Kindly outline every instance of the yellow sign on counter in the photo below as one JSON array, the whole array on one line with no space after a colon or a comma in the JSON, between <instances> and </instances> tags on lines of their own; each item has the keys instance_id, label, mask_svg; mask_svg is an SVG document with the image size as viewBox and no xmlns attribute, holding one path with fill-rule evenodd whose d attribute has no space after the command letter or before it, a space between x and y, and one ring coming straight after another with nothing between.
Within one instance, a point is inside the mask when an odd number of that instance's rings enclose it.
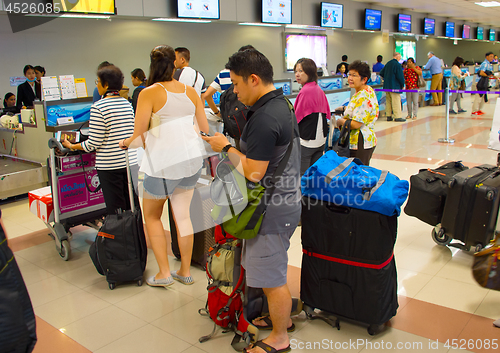
<instances>
[{"instance_id":1,"label":"yellow sign on counter","mask_svg":"<svg viewBox=\"0 0 500 353\"><path fill-rule=\"evenodd\" d=\"M62 12L74 12L87 13L110 14L115 14L114 8L115 0L79 0L75 5L75 1L63 0L53 0L54 9L57 5Z\"/></svg>"}]
</instances>

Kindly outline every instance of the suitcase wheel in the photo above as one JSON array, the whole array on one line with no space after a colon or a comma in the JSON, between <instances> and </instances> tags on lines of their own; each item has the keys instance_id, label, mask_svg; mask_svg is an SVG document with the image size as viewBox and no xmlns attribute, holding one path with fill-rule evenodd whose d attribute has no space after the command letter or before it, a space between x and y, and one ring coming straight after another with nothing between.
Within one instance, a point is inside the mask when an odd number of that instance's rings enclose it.
<instances>
[{"instance_id":1,"label":"suitcase wheel","mask_svg":"<svg viewBox=\"0 0 500 353\"><path fill-rule=\"evenodd\" d=\"M372 336L373 336L379 333L383 330L384 326L385 325L381 325L371 324L367 329L368 334Z\"/></svg>"},{"instance_id":2,"label":"suitcase wheel","mask_svg":"<svg viewBox=\"0 0 500 353\"><path fill-rule=\"evenodd\" d=\"M112 290L116 287L116 283L109 283L108 286L109 284L109 289Z\"/></svg>"},{"instance_id":3,"label":"suitcase wheel","mask_svg":"<svg viewBox=\"0 0 500 353\"><path fill-rule=\"evenodd\" d=\"M475 252L478 252L482 250L483 246L481 243L478 243L475 247Z\"/></svg>"},{"instance_id":4,"label":"suitcase wheel","mask_svg":"<svg viewBox=\"0 0 500 353\"><path fill-rule=\"evenodd\" d=\"M142 286L143 282L141 278L140 280L137 281L137 285L140 286Z\"/></svg>"},{"instance_id":5,"label":"suitcase wheel","mask_svg":"<svg viewBox=\"0 0 500 353\"><path fill-rule=\"evenodd\" d=\"M432 239L439 245L445 246L449 244L450 243L452 239L450 236L446 235L443 228L439 227L437 232L436 229L438 227L434 227L432 231Z\"/></svg>"}]
</instances>

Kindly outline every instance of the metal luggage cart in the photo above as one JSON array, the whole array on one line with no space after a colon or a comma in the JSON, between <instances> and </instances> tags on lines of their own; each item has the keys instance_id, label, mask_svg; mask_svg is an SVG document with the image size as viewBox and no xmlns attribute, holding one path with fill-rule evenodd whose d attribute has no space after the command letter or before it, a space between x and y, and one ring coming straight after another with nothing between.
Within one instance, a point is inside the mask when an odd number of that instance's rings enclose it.
<instances>
[{"instance_id":1,"label":"metal luggage cart","mask_svg":"<svg viewBox=\"0 0 500 353\"><path fill-rule=\"evenodd\" d=\"M54 218L44 221L50 231L50 235L54 238L57 251L63 260L67 261L71 254L71 248L69 242L71 235L70 228L80 225L85 225L95 229L99 229L100 223L107 213L102 191L90 192L89 187L95 190L99 187L99 180L94 166L95 162L95 152L75 155L69 154L69 150L63 147L61 143L55 138L49 138L49 180L51 188ZM61 156L56 156L55 149L60 150Z\"/></svg>"}]
</instances>

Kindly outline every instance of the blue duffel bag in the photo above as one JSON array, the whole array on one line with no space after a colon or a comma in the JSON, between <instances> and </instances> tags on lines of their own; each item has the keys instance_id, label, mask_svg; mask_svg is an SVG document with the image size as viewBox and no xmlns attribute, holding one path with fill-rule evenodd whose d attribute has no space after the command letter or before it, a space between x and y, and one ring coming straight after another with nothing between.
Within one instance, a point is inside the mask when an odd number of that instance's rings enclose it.
<instances>
[{"instance_id":1,"label":"blue duffel bag","mask_svg":"<svg viewBox=\"0 0 500 353\"><path fill-rule=\"evenodd\" d=\"M311 198L330 202L338 205L377 212L388 216L399 215L403 204L408 196L409 186L408 181L400 179L387 171L382 171L372 167L363 165L359 159L340 157L333 151L328 151L306 171L301 180L302 194Z\"/></svg>"}]
</instances>

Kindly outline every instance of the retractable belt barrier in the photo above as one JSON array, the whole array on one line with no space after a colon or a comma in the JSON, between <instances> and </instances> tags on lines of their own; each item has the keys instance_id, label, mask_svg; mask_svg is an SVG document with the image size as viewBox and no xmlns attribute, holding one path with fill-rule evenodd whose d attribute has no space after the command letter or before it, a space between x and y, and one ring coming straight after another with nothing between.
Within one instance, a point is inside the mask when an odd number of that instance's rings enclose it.
<instances>
[{"instance_id":1,"label":"retractable belt barrier","mask_svg":"<svg viewBox=\"0 0 500 353\"><path fill-rule=\"evenodd\" d=\"M429 93L445 93L446 119L446 138L439 138L437 142L444 143L453 143L456 141L450 138L449 133L449 93L459 93L482 94L499 94L500 96L500 91L479 91L457 90L451 90L447 88L443 90L425 90L421 89L407 90L399 89L401 90L391 89L374 89L374 91L396 93L408 92Z\"/></svg>"}]
</instances>

